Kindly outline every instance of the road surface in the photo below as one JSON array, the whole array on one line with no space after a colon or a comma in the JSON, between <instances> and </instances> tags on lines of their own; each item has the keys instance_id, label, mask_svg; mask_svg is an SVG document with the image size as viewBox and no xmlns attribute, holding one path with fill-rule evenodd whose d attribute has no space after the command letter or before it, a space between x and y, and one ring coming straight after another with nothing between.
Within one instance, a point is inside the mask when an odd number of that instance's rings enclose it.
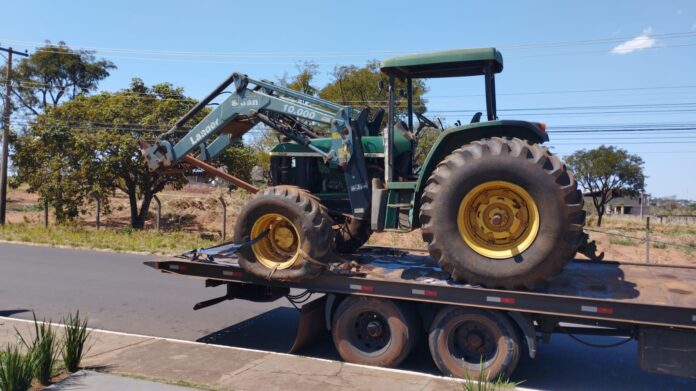
<instances>
[{"instance_id":1,"label":"road surface","mask_svg":"<svg viewBox=\"0 0 696 391\"><path fill-rule=\"evenodd\" d=\"M60 320L61 316L79 309L88 318L91 326L107 330L199 341L281 352L291 347L296 326L297 312L284 301L273 303L254 303L242 301L229 301L198 311L191 310L194 303L225 294L223 287L205 288L202 281L160 273L141 264L154 256L122 254L0 243L0 315L31 320L33 309L39 319ZM523 381L522 387L561 390L613 389L648 390L696 390L696 380L640 372L636 356L637 345L633 341L617 348L601 349L587 347L565 336L554 335L550 344L539 344L537 359L522 358L512 380ZM422 342L401 368L410 370L439 374L429 355L426 344ZM303 350L300 354L332 359L339 358L329 339L325 338L320 344ZM605 337L586 337L588 341L598 344L611 344L616 339Z\"/></svg>"}]
</instances>

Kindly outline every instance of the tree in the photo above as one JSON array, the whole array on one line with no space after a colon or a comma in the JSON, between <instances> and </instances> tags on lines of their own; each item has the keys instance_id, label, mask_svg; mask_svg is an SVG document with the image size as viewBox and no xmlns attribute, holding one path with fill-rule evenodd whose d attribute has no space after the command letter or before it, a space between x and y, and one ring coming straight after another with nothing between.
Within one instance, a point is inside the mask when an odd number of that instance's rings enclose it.
<instances>
[{"instance_id":1,"label":"tree","mask_svg":"<svg viewBox=\"0 0 696 391\"><path fill-rule=\"evenodd\" d=\"M251 172L254 166L259 164L259 158L254 148L244 145L241 139L239 139L221 153L214 159L214 164L223 165L228 173L244 181L249 182L251 181Z\"/></svg>"},{"instance_id":2,"label":"tree","mask_svg":"<svg viewBox=\"0 0 696 391\"><path fill-rule=\"evenodd\" d=\"M100 81L109 76L109 71L117 68L112 62L102 59L97 61L92 50L71 50L63 41L55 45L48 42L45 46L39 48L31 55L22 59L13 71L13 85L12 89L15 105L24 108L36 116L50 107L58 105L64 98L73 99L80 95L96 90Z\"/></svg>"},{"instance_id":3,"label":"tree","mask_svg":"<svg viewBox=\"0 0 696 391\"><path fill-rule=\"evenodd\" d=\"M121 189L129 198L131 225L135 228L143 228L153 196L169 185L180 189L186 182L183 173L151 174L136 145L136 141L142 138L155 138L156 131L167 129L197 101L183 95L183 90L165 83L147 87L142 80L135 78L129 88L115 93L103 93L92 96L79 96L72 100L54 107L37 117L24 134L18 137L13 158L17 169L15 184L24 182L29 184L29 191L39 193L42 199L49 202L54 208L57 220L63 221L75 218L78 214L80 205L87 199L97 195L101 196L104 203L108 207L108 198L104 196L114 189Z\"/></svg>"},{"instance_id":4,"label":"tree","mask_svg":"<svg viewBox=\"0 0 696 391\"><path fill-rule=\"evenodd\" d=\"M592 196L593 203L598 215L598 226L601 226L602 218L605 213L605 206L618 195L627 196L635 196L644 190L645 177L643 171L643 161L640 156L629 154L626 150L612 146L602 146L595 149L577 151L566 158L566 162L574 170L576 179L582 188Z\"/></svg>"},{"instance_id":5,"label":"tree","mask_svg":"<svg viewBox=\"0 0 696 391\"><path fill-rule=\"evenodd\" d=\"M352 65L336 67L332 74L333 80L319 91L319 97L344 105L358 108L369 107L386 109L388 96L388 89L379 89L380 81L387 85L388 81L388 76L381 72L379 60L369 61L363 68ZM428 90L424 79L413 79L413 96L414 110L421 113L427 111L426 102L423 96ZM407 107L406 99L401 97L397 93L397 112L402 115L406 113ZM397 90L406 89L406 82L398 79L395 86Z\"/></svg>"},{"instance_id":6,"label":"tree","mask_svg":"<svg viewBox=\"0 0 696 391\"><path fill-rule=\"evenodd\" d=\"M306 61L297 65L298 74L289 77L287 73L279 80L281 86L295 90L308 95L315 96L319 91L316 87L312 85L314 78L318 73L318 65L310 61Z\"/></svg>"}]
</instances>

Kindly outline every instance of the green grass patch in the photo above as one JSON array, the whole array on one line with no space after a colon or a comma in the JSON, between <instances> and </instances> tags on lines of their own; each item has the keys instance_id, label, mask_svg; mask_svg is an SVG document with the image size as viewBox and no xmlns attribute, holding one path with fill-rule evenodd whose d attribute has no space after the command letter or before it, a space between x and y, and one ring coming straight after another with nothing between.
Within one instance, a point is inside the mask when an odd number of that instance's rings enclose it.
<instances>
[{"instance_id":1,"label":"green grass patch","mask_svg":"<svg viewBox=\"0 0 696 391\"><path fill-rule=\"evenodd\" d=\"M93 228L62 226L52 226L45 228L41 226L29 224L8 224L0 228L0 239L9 241L28 242L64 246L100 249L111 249L117 251L132 251L159 254L167 254L178 253L195 248L206 247L216 244L218 242L201 238L200 234L181 231L165 231L159 232L148 230L135 230L127 228L122 229L104 228L97 230Z\"/></svg>"},{"instance_id":2,"label":"green grass patch","mask_svg":"<svg viewBox=\"0 0 696 391\"><path fill-rule=\"evenodd\" d=\"M609 242L610 244L626 246L634 246L638 244L635 241L628 238L613 236L609 236Z\"/></svg>"}]
</instances>

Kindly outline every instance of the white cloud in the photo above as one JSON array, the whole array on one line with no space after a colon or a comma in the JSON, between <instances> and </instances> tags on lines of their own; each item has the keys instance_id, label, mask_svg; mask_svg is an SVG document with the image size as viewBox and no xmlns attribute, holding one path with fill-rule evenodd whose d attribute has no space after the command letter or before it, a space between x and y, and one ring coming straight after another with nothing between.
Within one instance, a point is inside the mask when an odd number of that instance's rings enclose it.
<instances>
[{"instance_id":1,"label":"white cloud","mask_svg":"<svg viewBox=\"0 0 696 391\"><path fill-rule=\"evenodd\" d=\"M650 27L645 29L642 34L620 44L612 49L611 52L613 54L627 54L639 50L650 48L656 46L656 40L649 35L652 33L652 28Z\"/></svg>"}]
</instances>

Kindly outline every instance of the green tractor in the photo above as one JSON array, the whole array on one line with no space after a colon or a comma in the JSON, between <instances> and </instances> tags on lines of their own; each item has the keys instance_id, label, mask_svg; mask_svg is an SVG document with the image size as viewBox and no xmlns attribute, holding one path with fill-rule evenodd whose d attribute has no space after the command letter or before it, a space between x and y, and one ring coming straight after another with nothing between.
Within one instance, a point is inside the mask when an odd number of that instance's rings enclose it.
<instances>
[{"instance_id":1,"label":"green tractor","mask_svg":"<svg viewBox=\"0 0 696 391\"><path fill-rule=\"evenodd\" d=\"M152 170L164 169L182 160L196 165L213 157L256 124L263 123L284 135L285 141L271 149L271 183L244 206L236 222L233 241L250 244L239 250L239 262L246 270L260 277L283 280L312 278L335 258L334 253L351 253L366 243L372 232L387 231L407 232L419 228L431 255L454 280L490 287L533 288L558 273L575 255L583 239L583 199L572 173L563 162L540 144L549 140L543 123L498 119L496 112L495 75L503 70L502 55L494 48L454 50L384 59L380 70L388 76L388 107L371 114L369 108L357 110L235 73L179 121L173 129L153 145L141 145ZM487 121L481 121L482 113L474 114L470 124L442 129L421 166L416 165L413 158L421 130L440 127L413 109L413 79L484 76ZM236 87L232 94L178 142L171 140L173 132L231 84ZM407 114L400 119L396 109L397 97L395 85L397 79L406 83ZM386 114L386 129L381 127Z\"/></svg>"}]
</instances>

